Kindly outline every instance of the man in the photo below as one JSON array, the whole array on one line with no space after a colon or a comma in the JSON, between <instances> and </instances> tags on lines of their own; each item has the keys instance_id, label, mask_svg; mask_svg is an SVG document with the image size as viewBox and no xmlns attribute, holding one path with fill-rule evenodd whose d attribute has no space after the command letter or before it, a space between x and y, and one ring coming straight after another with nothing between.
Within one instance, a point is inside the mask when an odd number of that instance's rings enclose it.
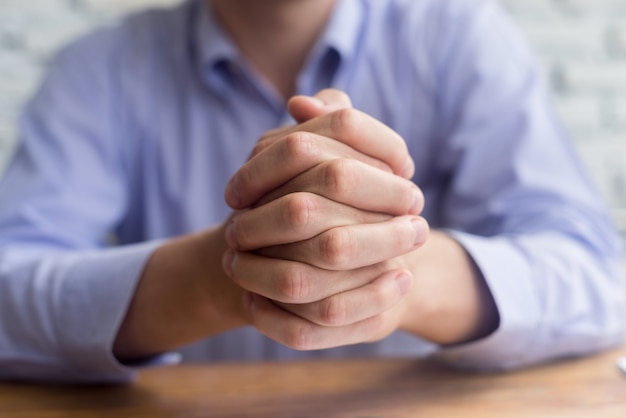
<instances>
[{"instance_id":1,"label":"man","mask_svg":"<svg viewBox=\"0 0 626 418\"><path fill-rule=\"evenodd\" d=\"M172 350L182 349L186 360L248 359L370 355L436 355L454 365L484 369L513 368L558 357L588 353L617 344L624 333L619 238L553 116L531 57L501 11L490 1L443 0L214 0L188 2L175 10L147 13L81 41L61 53L40 91L24 111L21 146L0 188L0 318L0 377L68 381L118 381L130 378L137 366L177 362ZM104 249L110 232L114 232L120 245Z\"/></svg>"}]
</instances>

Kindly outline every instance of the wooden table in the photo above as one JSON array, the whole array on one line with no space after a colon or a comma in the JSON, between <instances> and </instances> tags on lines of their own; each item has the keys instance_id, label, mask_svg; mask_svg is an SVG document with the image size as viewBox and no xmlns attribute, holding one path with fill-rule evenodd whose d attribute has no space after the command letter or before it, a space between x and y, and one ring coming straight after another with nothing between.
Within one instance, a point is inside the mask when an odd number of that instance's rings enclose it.
<instances>
[{"instance_id":1,"label":"wooden table","mask_svg":"<svg viewBox=\"0 0 626 418\"><path fill-rule=\"evenodd\" d=\"M448 369L431 361L401 360L379 360L324 361L289 363L200 365L153 369L142 372L138 381L132 385L101 387L55 387L24 384L0 384L0 418L31 418L148 417L152 418L235 417L341 417L364 418L387 417L518 417L583 418L626 417L626 376L619 372L615 363L617 357L626 355L626 348L583 359L572 360L512 373L485 375L464 373Z\"/></svg>"}]
</instances>

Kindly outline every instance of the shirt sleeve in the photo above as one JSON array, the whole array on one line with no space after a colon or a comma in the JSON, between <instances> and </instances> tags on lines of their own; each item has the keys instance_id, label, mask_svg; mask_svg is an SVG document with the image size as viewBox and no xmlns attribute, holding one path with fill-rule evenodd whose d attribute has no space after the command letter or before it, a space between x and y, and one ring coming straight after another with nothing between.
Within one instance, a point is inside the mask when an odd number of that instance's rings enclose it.
<instances>
[{"instance_id":1,"label":"shirt sleeve","mask_svg":"<svg viewBox=\"0 0 626 418\"><path fill-rule=\"evenodd\" d=\"M561 357L581 355L619 344L624 336L624 295L621 240L598 193L593 187L575 154L568 138L553 113L541 75L527 47L502 11L492 1L447 3L445 27L438 38L433 67L438 110L438 166L449 176L439 209L442 226L463 245L480 270L496 303L500 319L499 329L485 339L468 344L440 349L437 357L460 367L485 370L516 368Z\"/></svg>"},{"instance_id":2,"label":"shirt sleeve","mask_svg":"<svg viewBox=\"0 0 626 418\"><path fill-rule=\"evenodd\" d=\"M127 209L129 186L124 161L129 146L123 142L119 110L120 97L113 78L115 62L109 37L100 33L60 52L41 88L26 108L20 123L21 137L17 152L0 184L0 379L8 379L78 382L106 382L124 381L133 378L132 368L120 364L112 355L112 345L145 264L159 242L107 248L107 237L119 224ZM150 360L154 362L172 362L171 355Z\"/></svg>"}]
</instances>

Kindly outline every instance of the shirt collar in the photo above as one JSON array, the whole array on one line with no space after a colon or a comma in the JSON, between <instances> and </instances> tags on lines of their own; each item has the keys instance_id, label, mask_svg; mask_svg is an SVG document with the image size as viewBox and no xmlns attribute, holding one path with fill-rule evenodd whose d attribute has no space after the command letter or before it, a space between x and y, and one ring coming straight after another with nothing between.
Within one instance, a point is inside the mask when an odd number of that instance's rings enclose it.
<instances>
[{"instance_id":1,"label":"shirt collar","mask_svg":"<svg viewBox=\"0 0 626 418\"><path fill-rule=\"evenodd\" d=\"M241 58L237 48L224 31L214 15L212 8L206 0L198 0L197 18L193 38L194 47L198 61L199 70L203 75L208 70L223 62L240 62ZM356 51L361 30L363 13L361 2L357 0L338 0L325 30L316 46L312 52L312 58L323 56L324 52L329 49L334 49L339 55L341 61L349 60Z\"/></svg>"},{"instance_id":2,"label":"shirt collar","mask_svg":"<svg viewBox=\"0 0 626 418\"><path fill-rule=\"evenodd\" d=\"M238 59L239 54L235 46L223 30L216 18L208 2L204 0L197 0L197 13L196 28L193 41L199 68L202 72L220 62L225 61L233 61Z\"/></svg>"},{"instance_id":3,"label":"shirt collar","mask_svg":"<svg viewBox=\"0 0 626 418\"><path fill-rule=\"evenodd\" d=\"M343 60L349 60L354 54L357 49L357 45L360 37L364 14L362 8L361 2L357 0L337 0L335 7L320 41L320 46L335 49Z\"/></svg>"}]
</instances>

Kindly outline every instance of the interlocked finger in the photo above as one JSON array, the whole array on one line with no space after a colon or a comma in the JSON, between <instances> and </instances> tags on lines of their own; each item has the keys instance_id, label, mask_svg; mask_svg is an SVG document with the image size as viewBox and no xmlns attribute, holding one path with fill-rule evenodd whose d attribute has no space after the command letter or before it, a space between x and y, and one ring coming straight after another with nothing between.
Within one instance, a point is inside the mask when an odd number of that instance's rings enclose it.
<instances>
[{"instance_id":1,"label":"interlocked finger","mask_svg":"<svg viewBox=\"0 0 626 418\"><path fill-rule=\"evenodd\" d=\"M341 293L337 293L323 300L314 303L300 304L278 304L284 309L316 324L329 327L341 327L359 322L380 314L394 306L411 287L412 280L408 273L402 272L391 272L361 287Z\"/></svg>"},{"instance_id":2,"label":"interlocked finger","mask_svg":"<svg viewBox=\"0 0 626 418\"><path fill-rule=\"evenodd\" d=\"M374 223L382 222L391 219L390 215L362 210L336 202L316 194L305 192L298 192L289 194L266 204L240 213L232 217L226 228L226 238L230 247L242 251L249 251L264 247L272 246L306 240L334 228L350 225Z\"/></svg>"},{"instance_id":3,"label":"interlocked finger","mask_svg":"<svg viewBox=\"0 0 626 418\"><path fill-rule=\"evenodd\" d=\"M323 269L334 270L349 270L374 264L400 256L421 246L426 240L428 233L428 225L424 219L416 216L403 216L393 218L388 221L371 224L350 225L331 229L310 239L293 243L264 248L258 251L263 256L306 263Z\"/></svg>"}]
</instances>

